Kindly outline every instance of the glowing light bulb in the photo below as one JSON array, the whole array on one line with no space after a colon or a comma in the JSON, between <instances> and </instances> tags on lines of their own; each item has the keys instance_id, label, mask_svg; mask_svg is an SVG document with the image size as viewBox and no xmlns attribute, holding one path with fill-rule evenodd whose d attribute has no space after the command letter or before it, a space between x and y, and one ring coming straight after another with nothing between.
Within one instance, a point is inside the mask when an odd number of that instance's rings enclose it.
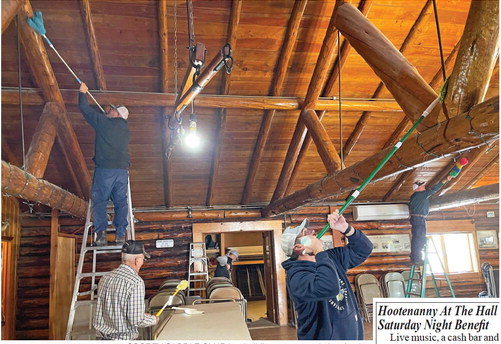
<instances>
[{"instance_id":1,"label":"glowing light bulb","mask_svg":"<svg viewBox=\"0 0 501 344\"><path fill-rule=\"evenodd\" d=\"M197 134L197 124L196 117L194 113L193 112L190 116L189 130L187 135L185 137L185 143L188 147L193 148L197 148L200 144L200 139Z\"/></svg>"}]
</instances>

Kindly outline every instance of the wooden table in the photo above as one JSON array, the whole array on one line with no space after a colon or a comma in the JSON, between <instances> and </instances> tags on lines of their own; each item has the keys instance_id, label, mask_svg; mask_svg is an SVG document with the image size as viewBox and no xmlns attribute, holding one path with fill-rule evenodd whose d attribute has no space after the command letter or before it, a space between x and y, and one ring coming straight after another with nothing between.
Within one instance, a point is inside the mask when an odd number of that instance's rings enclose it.
<instances>
[{"instance_id":1,"label":"wooden table","mask_svg":"<svg viewBox=\"0 0 501 344\"><path fill-rule=\"evenodd\" d=\"M152 340L252 340L239 304L235 302L223 302L217 303L191 305L182 307L198 309L204 311L204 314L189 315L180 310L175 310L167 317L162 321L154 332Z\"/></svg>"}]
</instances>

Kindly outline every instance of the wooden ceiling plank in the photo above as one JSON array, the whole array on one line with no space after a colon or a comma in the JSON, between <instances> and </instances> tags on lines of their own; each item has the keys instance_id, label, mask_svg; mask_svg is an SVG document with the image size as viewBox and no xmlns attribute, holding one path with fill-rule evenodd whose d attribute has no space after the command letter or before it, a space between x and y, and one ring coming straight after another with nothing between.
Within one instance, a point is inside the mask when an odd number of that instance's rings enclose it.
<instances>
[{"instance_id":1,"label":"wooden ceiling plank","mask_svg":"<svg viewBox=\"0 0 501 344\"><path fill-rule=\"evenodd\" d=\"M343 3L337 7L337 12L335 16L335 25L350 43L353 48L357 51L384 83L395 99L399 103L407 117L414 122L420 117L423 112L438 96L409 62L375 26L350 3ZM425 118L418 127L420 131L437 123L439 109L437 108Z\"/></svg>"},{"instance_id":2,"label":"wooden ceiling plank","mask_svg":"<svg viewBox=\"0 0 501 344\"><path fill-rule=\"evenodd\" d=\"M86 194L90 193L91 178L87 167L75 133L67 116L61 92L60 92L56 78L40 35L30 28L26 21L27 18L33 16L33 12L30 2L26 0L19 14L20 20L20 37L23 44L28 64L35 80L42 92L46 101L55 102L59 104L64 110L63 114L60 118L58 129L58 141L65 154L72 157L73 164L67 167L74 170L78 178L72 182L81 184L82 189L87 190Z\"/></svg>"},{"instance_id":3,"label":"wooden ceiling plank","mask_svg":"<svg viewBox=\"0 0 501 344\"><path fill-rule=\"evenodd\" d=\"M403 172L444 156L457 153L472 147L482 146L499 138L498 123L499 97L494 97L472 108L468 113L471 119L467 119L465 115L454 117L438 126L423 131L419 138L419 143L414 140L406 140L397 152L387 162L372 181L372 183L392 175ZM355 189L371 174L374 169L393 148L388 148L341 171L331 174L301 190L297 191L293 194L278 200L268 205L262 212L263 217L268 217L280 214L298 207L330 197L336 196ZM455 138L452 144L449 138ZM482 139L479 135L483 135Z\"/></svg>"},{"instance_id":4,"label":"wooden ceiling plank","mask_svg":"<svg viewBox=\"0 0 501 344\"><path fill-rule=\"evenodd\" d=\"M408 171L401 173L388 191L383 198L383 201L387 201L391 200L394 195L399 191L407 179L409 177L413 174L413 170L408 170Z\"/></svg>"},{"instance_id":5,"label":"wooden ceiling plank","mask_svg":"<svg viewBox=\"0 0 501 344\"><path fill-rule=\"evenodd\" d=\"M293 170L297 160L307 132L307 128L301 119L306 110L314 109L321 92L325 85L327 73L333 62L337 44L337 30L334 25L337 9L339 5L342 1L337 0L321 49L316 62L315 67L307 92L303 106L302 112L297 122L284 162L277 184L270 203L274 202L284 196ZM332 164L337 165L336 169L340 169L340 159L336 152L337 160L334 156L326 158L332 160ZM318 145L316 149L322 149Z\"/></svg>"},{"instance_id":6,"label":"wooden ceiling plank","mask_svg":"<svg viewBox=\"0 0 501 344\"><path fill-rule=\"evenodd\" d=\"M474 189L462 190L448 195L435 198L430 201L430 211L436 211L450 208L454 208L487 201L494 200L499 200L499 183L493 184L479 187Z\"/></svg>"},{"instance_id":7,"label":"wooden ceiling plank","mask_svg":"<svg viewBox=\"0 0 501 344\"><path fill-rule=\"evenodd\" d=\"M55 139L57 134L57 130L59 121L65 110L56 102L48 102L45 106L38 122L35 132L31 141L30 146L26 155L26 170L37 178L42 178L44 175Z\"/></svg>"},{"instance_id":8,"label":"wooden ceiling plank","mask_svg":"<svg viewBox=\"0 0 501 344\"><path fill-rule=\"evenodd\" d=\"M173 203L172 200L172 189L171 185L172 175L172 165L170 162L170 154L168 153L170 145L171 136L171 132L168 127L169 107L162 107L161 111L162 135L162 165L163 169L162 173L163 179L163 189L164 203L166 207L171 207ZM168 0L160 0L158 4L158 15L160 48L161 64L161 93L167 93L169 89L169 73L168 26L168 17L167 8Z\"/></svg>"},{"instance_id":9,"label":"wooden ceiling plank","mask_svg":"<svg viewBox=\"0 0 501 344\"><path fill-rule=\"evenodd\" d=\"M220 108L271 110L295 111L302 108L305 98L291 97L257 96L225 95L198 94L197 99L197 107ZM174 106L176 94L170 93L143 92L109 91L92 91L94 96L98 102L119 103L126 103L128 107L141 106ZM380 112L403 112L394 100L357 100L347 99L342 101L342 111L347 112L373 111ZM23 105L45 105L45 100L39 89L22 88ZM19 94L17 88L9 87L2 87L2 103L8 105L19 105ZM338 102L329 98L321 97L318 101L314 110L338 111ZM64 89L61 90L65 104L78 104L77 90Z\"/></svg>"},{"instance_id":10,"label":"wooden ceiling plank","mask_svg":"<svg viewBox=\"0 0 501 344\"><path fill-rule=\"evenodd\" d=\"M2 0L1 5L1 9L2 15L1 19L2 25L2 34L9 26L14 17L16 16L20 8L22 3L21 0Z\"/></svg>"},{"instance_id":11,"label":"wooden ceiling plank","mask_svg":"<svg viewBox=\"0 0 501 344\"><path fill-rule=\"evenodd\" d=\"M361 135L371 116L371 112L363 112L355 127L343 148L343 155L345 159L347 158L358 141ZM403 55L410 42L414 37L419 27L420 28L424 18L427 16L433 0L427 0L425 4L407 35L404 40L399 50L402 55ZM378 98L380 94L384 88L383 82L380 82L371 98Z\"/></svg>"},{"instance_id":12,"label":"wooden ceiling plank","mask_svg":"<svg viewBox=\"0 0 501 344\"><path fill-rule=\"evenodd\" d=\"M480 180L489 172L492 167L499 163L499 154L497 154L484 168L473 178L460 190L465 190L470 189Z\"/></svg>"},{"instance_id":13,"label":"wooden ceiling plank","mask_svg":"<svg viewBox=\"0 0 501 344\"><path fill-rule=\"evenodd\" d=\"M334 90L339 74L345 63L351 48L351 46L345 38L341 44L339 56L335 60L331 75L323 91L323 96L330 97L334 97ZM308 132L303 144L289 181L285 194L289 194L293 186L300 169L300 167L312 141L311 135ZM358 8L366 17L369 12L374 0L362 0L359 4ZM327 111L324 110L319 113L319 119L321 122Z\"/></svg>"},{"instance_id":14,"label":"wooden ceiling plank","mask_svg":"<svg viewBox=\"0 0 501 344\"><path fill-rule=\"evenodd\" d=\"M448 91L445 100L446 109L449 117L452 117L464 113L476 104L484 100L497 58L499 44L498 40L499 28L499 1L479 0L481 1L472 1L460 45L457 58L451 75L449 81Z\"/></svg>"},{"instance_id":15,"label":"wooden ceiling plank","mask_svg":"<svg viewBox=\"0 0 501 344\"><path fill-rule=\"evenodd\" d=\"M220 109L216 120L215 139L213 153L211 164L208 187L206 198L206 206L212 206L213 202L215 183L217 176L217 172L219 168L219 164L221 151L221 145L223 141L224 130L226 125L226 116L227 112L226 109ZM241 14L242 0L234 0L232 3L229 26L228 24L227 40L234 52L236 48L237 32ZM230 74L224 73L220 94L228 94L230 87Z\"/></svg>"},{"instance_id":16,"label":"wooden ceiling plank","mask_svg":"<svg viewBox=\"0 0 501 344\"><path fill-rule=\"evenodd\" d=\"M74 216L81 218L85 218L87 211L87 202L73 194L61 188L42 179L40 179L17 167L2 161L2 192L9 195L36 202L64 211Z\"/></svg>"},{"instance_id":17,"label":"wooden ceiling plank","mask_svg":"<svg viewBox=\"0 0 501 344\"><path fill-rule=\"evenodd\" d=\"M296 42L299 28L308 0L300 0L294 2L294 6L292 10L284 40L277 64L270 92L271 96L280 96L287 71L287 70ZM261 124L251 160L250 161L248 172L244 189L241 200L241 204L247 204L251 195L260 163L269 134L275 112L275 108L265 112Z\"/></svg>"},{"instance_id":18,"label":"wooden ceiling plank","mask_svg":"<svg viewBox=\"0 0 501 344\"><path fill-rule=\"evenodd\" d=\"M82 14L84 21L84 27L86 35L90 53L95 80L97 85L98 89L103 90L107 89L106 81L104 75L104 71L102 66L101 59L96 37L92 18L92 14L89 0L80 0Z\"/></svg>"},{"instance_id":19,"label":"wooden ceiling plank","mask_svg":"<svg viewBox=\"0 0 501 344\"><path fill-rule=\"evenodd\" d=\"M489 146L485 145L480 147L473 149L461 155L461 156L458 160L462 158L467 158L469 163L463 167L459 175L449 181L446 186L441 189L439 193L439 197L443 195L452 189L467 173L471 168L477 164L480 159L488 150Z\"/></svg>"}]
</instances>

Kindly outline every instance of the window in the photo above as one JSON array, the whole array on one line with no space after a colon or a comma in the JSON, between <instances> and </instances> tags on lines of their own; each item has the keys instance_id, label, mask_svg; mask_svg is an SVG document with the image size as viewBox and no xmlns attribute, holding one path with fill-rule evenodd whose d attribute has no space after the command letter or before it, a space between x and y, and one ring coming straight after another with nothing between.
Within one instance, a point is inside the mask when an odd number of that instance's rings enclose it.
<instances>
[{"instance_id":1,"label":"window","mask_svg":"<svg viewBox=\"0 0 501 344\"><path fill-rule=\"evenodd\" d=\"M441 262L443 263L445 271L451 273L478 272L478 262L473 233L452 233L448 234L434 234L430 237L434 240L430 242L430 246L428 249L428 257L432 269L434 273L441 273L443 270L441 266Z\"/></svg>"}]
</instances>

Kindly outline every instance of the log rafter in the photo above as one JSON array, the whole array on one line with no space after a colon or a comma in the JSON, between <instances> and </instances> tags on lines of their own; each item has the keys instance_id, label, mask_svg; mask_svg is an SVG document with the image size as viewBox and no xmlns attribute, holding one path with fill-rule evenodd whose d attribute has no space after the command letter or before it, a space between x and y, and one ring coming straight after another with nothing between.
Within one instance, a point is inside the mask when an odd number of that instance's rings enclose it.
<instances>
[{"instance_id":1,"label":"log rafter","mask_svg":"<svg viewBox=\"0 0 501 344\"><path fill-rule=\"evenodd\" d=\"M213 152L210 171L208 188L206 198L206 205L209 206L213 204L214 191L220 159L221 149L226 121L227 109L220 109L217 118L216 123L214 147ZM240 19L242 4L242 0L233 0L227 34L227 39L234 52L236 48L237 36L237 31ZM228 94L230 89L230 83L231 79L230 74L224 73L220 94Z\"/></svg>"},{"instance_id":2,"label":"log rafter","mask_svg":"<svg viewBox=\"0 0 501 344\"><path fill-rule=\"evenodd\" d=\"M313 131L317 130L316 136L323 135L328 137L327 133L320 133L319 131L326 131L320 122L318 116L311 116L311 112L306 111L313 109L325 85L327 73L334 59L337 42L337 30L334 25L337 9L344 4L342 1L336 1L329 25L325 36L322 45L308 89L300 116L297 122L284 162L271 202L276 201L284 196L293 170L297 160L302 145L306 136L307 130ZM334 155L327 151L324 145L318 144L317 148L326 168L337 170L341 168L341 162L337 151ZM309 117L310 121L303 121L301 117Z\"/></svg>"},{"instance_id":3,"label":"log rafter","mask_svg":"<svg viewBox=\"0 0 501 344\"><path fill-rule=\"evenodd\" d=\"M451 154L455 154L476 147L480 147L499 138L498 125L499 97L494 97L472 108L469 112L451 119L422 132L418 139L405 141L401 147L387 162L374 178L373 182L389 177ZM316 202L326 198L342 194L358 187L388 153L392 148L390 147L341 171L331 174L301 190L297 191L293 194L273 202L264 209L262 213L263 217L267 217L280 214L312 202ZM470 130L473 129L478 133L483 135L482 139Z\"/></svg>"},{"instance_id":4,"label":"log rafter","mask_svg":"<svg viewBox=\"0 0 501 344\"><path fill-rule=\"evenodd\" d=\"M2 0L1 6L2 18L1 16L2 28L2 33L8 28L11 22L18 12L21 6L21 1L17 0Z\"/></svg>"},{"instance_id":5,"label":"log rafter","mask_svg":"<svg viewBox=\"0 0 501 344\"><path fill-rule=\"evenodd\" d=\"M334 96L334 90L336 82L351 49L350 45L346 39L344 39L341 44L339 55L336 59L329 79L323 92L323 96L328 97ZM285 194L289 194L293 186L300 169L300 167L312 142L312 137L308 132L303 144L289 181ZM363 15L367 16L373 3L373 0L364 0L366 1L361 1L358 8ZM320 122L328 111L322 110L318 115Z\"/></svg>"},{"instance_id":6,"label":"log rafter","mask_svg":"<svg viewBox=\"0 0 501 344\"><path fill-rule=\"evenodd\" d=\"M93 23L90 2L89 0L81 0L80 4L81 4L82 15L84 20L84 27L86 35L91 58L93 70L97 87L101 90L106 90L107 88L105 77L100 55Z\"/></svg>"},{"instance_id":7,"label":"log rafter","mask_svg":"<svg viewBox=\"0 0 501 344\"><path fill-rule=\"evenodd\" d=\"M30 2L26 0L23 4L19 13L20 19L20 24L19 28L21 41L24 47L27 60L35 82L39 86L46 101L55 102L59 104L64 110L60 118L57 135L58 143L66 160L73 162L68 166L78 178L72 182L76 185L80 182L82 190L86 190L85 194L88 194L90 190L91 178L75 133L68 118L61 93L41 37L29 27L26 21L27 18L33 16L33 12Z\"/></svg>"},{"instance_id":8,"label":"log rafter","mask_svg":"<svg viewBox=\"0 0 501 344\"><path fill-rule=\"evenodd\" d=\"M300 25L308 0L300 0L294 2L294 6L292 10L280 55L281 57L278 61L270 92L272 96L280 96L287 71L287 69L296 41ZM241 200L241 204L247 204L249 200L255 181L261 158L263 154L265 145L268 138L275 112L275 108L265 112L263 117L253 153L249 166L248 172L244 189Z\"/></svg>"}]
</instances>

